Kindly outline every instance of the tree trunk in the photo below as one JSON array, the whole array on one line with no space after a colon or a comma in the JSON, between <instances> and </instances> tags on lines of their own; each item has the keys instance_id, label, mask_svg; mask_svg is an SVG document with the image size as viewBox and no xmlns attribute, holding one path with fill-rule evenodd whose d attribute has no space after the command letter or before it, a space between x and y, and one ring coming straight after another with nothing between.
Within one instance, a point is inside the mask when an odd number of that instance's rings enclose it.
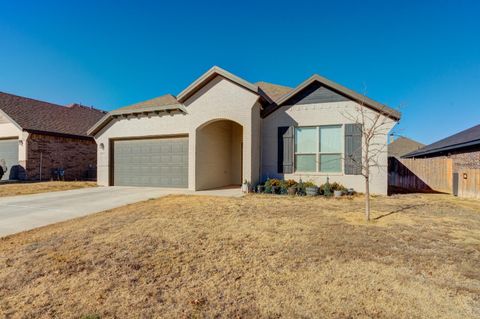
<instances>
[{"instance_id":1,"label":"tree trunk","mask_svg":"<svg viewBox=\"0 0 480 319\"><path fill-rule=\"evenodd\" d=\"M370 220L370 198L369 181L369 177L365 177L365 217L367 222L371 221Z\"/></svg>"}]
</instances>

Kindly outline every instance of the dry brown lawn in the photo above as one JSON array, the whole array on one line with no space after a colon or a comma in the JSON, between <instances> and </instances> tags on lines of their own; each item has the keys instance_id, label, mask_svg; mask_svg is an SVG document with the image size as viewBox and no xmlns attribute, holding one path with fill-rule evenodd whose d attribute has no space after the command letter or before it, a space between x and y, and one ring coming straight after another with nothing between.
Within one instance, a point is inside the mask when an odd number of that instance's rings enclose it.
<instances>
[{"instance_id":1,"label":"dry brown lawn","mask_svg":"<svg viewBox=\"0 0 480 319\"><path fill-rule=\"evenodd\" d=\"M50 192L67 190L83 188L96 186L96 182L73 182L52 181L50 182L37 182L31 183L27 182L13 183L0 184L0 197L22 195Z\"/></svg>"},{"instance_id":2,"label":"dry brown lawn","mask_svg":"<svg viewBox=\"0 0 480 319\"><path fill-rule=\"evenodd\" d=\"M0 240L0 310L6 318L80 318L90 315L106 318L210 318L214 317L313 318L480 318L480 201L462 200L445 195L401 195L388 198L378 197L373 200L375 221L368 225L363 222L362 198L347 199L297 198L252 195L244 198L173 196L148 201L7 237Z\"/></svg>"}]
</instances>

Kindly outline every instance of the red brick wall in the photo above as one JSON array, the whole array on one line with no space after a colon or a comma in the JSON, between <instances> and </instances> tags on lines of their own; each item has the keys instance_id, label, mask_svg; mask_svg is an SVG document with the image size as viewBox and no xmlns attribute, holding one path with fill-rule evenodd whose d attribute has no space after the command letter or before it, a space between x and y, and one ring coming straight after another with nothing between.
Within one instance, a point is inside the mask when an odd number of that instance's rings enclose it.
<instances>
[{"instance_id":1,"label":"red brick wall","mask_svg":"<svg viewBox=\"0 0 480 319\"><path fill-rule=\"evenodd\" d=\"M450 155L450 159L451 157L453 161L453 168L454 172L457 172L462 169L480 169L480 151L471 151L473 152L468 152L453 154Z\"/></svg>"},{"instance_id":2,"label":"red brick wall","mask_svg":"<svg viewBox=\"0 0 480 319\"><path fill-rule=\"evenodd\" d=\"M97 160L96 144L93 139L81 139L48 135L34 134L30 134L27 140L27 156L26 171L27 179L32 180L40 180L40 161L42 164L42 180L48 180L52 179L52 169L63 168L65 172L65 180L86 180L88 176L89 167L95 168Z\"/></svg>"}]
</instances>

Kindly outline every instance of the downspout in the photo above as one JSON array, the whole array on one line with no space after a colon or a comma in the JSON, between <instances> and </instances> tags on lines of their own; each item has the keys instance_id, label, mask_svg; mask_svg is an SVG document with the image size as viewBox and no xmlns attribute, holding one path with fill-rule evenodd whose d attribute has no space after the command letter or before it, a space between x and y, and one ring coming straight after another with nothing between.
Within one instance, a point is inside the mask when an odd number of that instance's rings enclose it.
<instances>
[{"instance_id":1,"label":"downspout","mask_svg":"<svg viewBox=\"0 0 480 319\"><path fill-rule=\"evenodd\" d=\"M260 163L259 164L259 178L258 183L260 183L262 182L263 174L262 176L263 160L263 153L262 149L263 143L263 120L261 116L261 108L260 110L259 118L260 122L260 130L259 128L260 133L259 150L260 153L259 158Z\"/></svg>"},{"instance_id":2,"label":"downspout","mask_svg":"<svg viewBox=\"0 0 480 319\"><path fill-rule=\"evenodd\" d=\"M43 156L43 152L40 152L40 161L39 174L40 178L39 176L40 181L42 181L42 166Z\"/></svg>"}]
</instances>

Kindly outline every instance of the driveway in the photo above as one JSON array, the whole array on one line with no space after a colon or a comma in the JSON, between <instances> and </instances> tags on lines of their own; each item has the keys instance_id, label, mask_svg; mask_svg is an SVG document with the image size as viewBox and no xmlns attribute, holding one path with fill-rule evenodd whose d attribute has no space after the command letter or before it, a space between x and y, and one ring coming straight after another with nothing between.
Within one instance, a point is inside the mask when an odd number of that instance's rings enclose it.
<instances>
[{"instance_id":1,"label":"driveway","mask_svg":"<svg viewBox=\"0 0 480 319\"><path fill-rule=\"evenodd\" d=\"M130 204L141 201L173 194L211 195L218 196L242 196L239 188L223 189L197 192L179 189L170 189L135 187L95 187L73 190L18 196L0 198L0 237L46 225Z\"/></svg>"}]
</instances>

